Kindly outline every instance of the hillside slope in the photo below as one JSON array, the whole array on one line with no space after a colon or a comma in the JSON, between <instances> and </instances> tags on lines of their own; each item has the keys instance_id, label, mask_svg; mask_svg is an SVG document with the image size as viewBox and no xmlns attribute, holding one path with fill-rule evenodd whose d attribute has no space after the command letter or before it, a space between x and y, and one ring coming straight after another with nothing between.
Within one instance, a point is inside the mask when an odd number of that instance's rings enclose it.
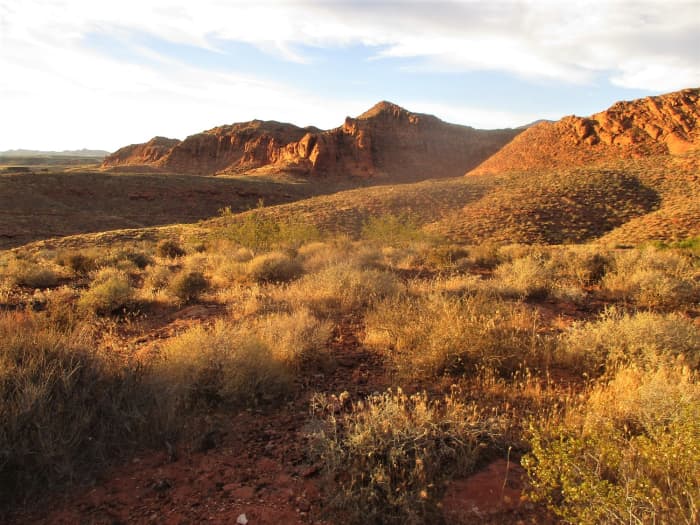
<instances>
[{"instance_id":1,"label":"hillside slope","mask_svg":"<svg viewBox=\"0 0 700 525\"><path fill-rule=\"evenodd\" d=\"M700 148L700 87L637 100L618 102L606 110L587 117L568 116L556 122L542 122L529 128L469 174L495 173L590 165L588 164L654 156L679 154Z\"/></svg>"}]
</instances>

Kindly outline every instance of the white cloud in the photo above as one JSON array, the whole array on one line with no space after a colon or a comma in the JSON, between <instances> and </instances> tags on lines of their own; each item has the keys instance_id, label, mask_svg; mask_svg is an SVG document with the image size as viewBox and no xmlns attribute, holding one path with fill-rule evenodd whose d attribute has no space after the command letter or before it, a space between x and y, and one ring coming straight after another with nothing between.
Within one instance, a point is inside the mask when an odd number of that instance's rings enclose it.
<instances>
[{"instance_id":1,"label":"white cloud","mask_svg":"<svg viewBox=\"0 0 700 525\"><path fill-rule=\"evenodd\" d=\"M124 0L106 3L93 0L0 0L0 115L0 149L40 144L53 148L88 146L116 148L126 140L146 139L155 134L184 135L215 124L253 118L274 118L327 127L339 124L345 113L357 114L366 109L366 100L340 100L329 94L301 92L278 83L186 65L146 49L136 49L160 67L106 57L85 46L84 37L93 34L113 36L128 44L123 35L149 34L163 40L214 50L222 40L248 43L291 62L303 64L312 59L304 54L304 46L314 47L361 45L377 46L377 57L420 57L419 67L426 70L455 71L490 70L548 82L588 83L605 75L613 85L662 92L700 84L700 1L590 1L412 2L328 1ZM431 101L426 99L409 108L426 112L430 106L441 118L481 127L519 124L543 116L489 111Z\"/></svg>"}]
</instances>

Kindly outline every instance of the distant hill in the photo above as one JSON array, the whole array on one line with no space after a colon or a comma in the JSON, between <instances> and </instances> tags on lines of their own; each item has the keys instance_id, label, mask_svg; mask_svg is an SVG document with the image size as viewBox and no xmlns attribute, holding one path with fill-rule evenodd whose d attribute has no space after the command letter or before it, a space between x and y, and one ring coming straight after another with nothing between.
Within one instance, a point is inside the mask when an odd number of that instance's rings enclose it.
<instances>
[{"instance_id":1,"label":"distant hill","mask_svg":"<svg viewBox=\"0 0 700 525\"><path fill-rule=\"evenodd\" d=\"M189 137L182 142L156 137L147 143L128 146L107 157L102 164L104 168L145 167L172 172L207 175L219 173L259 173L290 172L309 177L326 176L354 177L391 182L401 182L457 176L474 167L512 140L522 129L482 130L446 123L433 116L413 113L389 102L381 102L355 119L348 117L341 127L325 131L314 128L302 128L289 124L271 121L254 121L218 127Z\"/></svg>"},{"instance_id":2,"label":"distant hill","mask_svg":"<svg viewBox=\"0 0 700 525\"><path fill-rule=\"evenodd\" d=\"M109 151L84 149L76 150L52 151L46 151L22 149L13 149L15 150L0 151L0 157L84 157L97 157L102 158L109 155Z\"/></svg>"}]
</instances>

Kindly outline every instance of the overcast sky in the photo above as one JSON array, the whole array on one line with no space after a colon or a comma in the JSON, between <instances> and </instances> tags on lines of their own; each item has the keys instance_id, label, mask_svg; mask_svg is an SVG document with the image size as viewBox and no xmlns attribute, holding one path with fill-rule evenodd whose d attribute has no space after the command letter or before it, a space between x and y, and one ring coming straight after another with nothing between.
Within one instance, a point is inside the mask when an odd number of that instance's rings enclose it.
<instances>
[{"instance_id":1,"label":"overcast sky","mask_svg":"<svg viewBox=\"0 0 700 525\"><path fill-rule=\"evenodd\" d=\"M223 124L260 118L328 128L340 125L346 115L356 116L381 100L390 100L413 111L431 113L447 121L483 128L518 126L542 118L556 119L568 114L588 115L622 99L631 99L700 85L700 0L628 2L545 1L421 2L222 0L0 0L0 150L19 148L55 150L84 148L114 149L159 135L179 138Z\"/></svg>"}]
</instances>

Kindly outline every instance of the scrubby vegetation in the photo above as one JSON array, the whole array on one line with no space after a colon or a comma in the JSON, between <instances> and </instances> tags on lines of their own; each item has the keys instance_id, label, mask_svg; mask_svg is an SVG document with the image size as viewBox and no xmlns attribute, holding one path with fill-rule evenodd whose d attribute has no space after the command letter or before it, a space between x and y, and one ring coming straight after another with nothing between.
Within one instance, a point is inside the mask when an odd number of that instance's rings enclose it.
<instances>
[{"instance_id":1,"label":"scrubby vegetation","mask_svg":"<svg viewBox=\"0 0 700 525\"><path fill-rule=\"evenodd\" d=\"M332 483L338 482L337 490L332 493L328 506L340 522L356 524L420 524L430 520L441 521L439 503L447 480L456 475L463 475L471 471L483 452L483 442L492 442L500 431L498 421L485 416L477 406L463 403L458 392L452 392L440 400L430 400L425 392L408 396L400 389L380 394L375 394L360 402L350 404L346 393L339 396L319 394L312 401L313 410L322 420L322 429L314 436L315 452L319 456ZM338 417L335 410L339 404L345 413L344 417Z\"/></svg>"},{"instance_id":2,"label":"scrubby vegetation","mask_svg":"<svg viewBox=\"0 0 700 525\"><path fill-rule=\"evenodd\" d=\"M138 448L191 439L195 421L244 409L274 414L312 403L308 420L309 458L324 475L325 515L339 523L422 523L441 520L441 499L450 478L464 477L492 457L525 457L535 508L577 523L692 523L698 520L698 402L700 266L695 242L621 249L599 245L467 245L424 234L417 220L383 214L363 221L358 237L328 233L299 220L275 222L263 208L242 221L207 230L180 231L176 238L116 242L104 247L77 245L0 253L0 481L6 504L75 481ZM348 340L363 356L360 366L346 355ZM332 395L344 384L349 392Z\"/></svg>"}]
</instances>

